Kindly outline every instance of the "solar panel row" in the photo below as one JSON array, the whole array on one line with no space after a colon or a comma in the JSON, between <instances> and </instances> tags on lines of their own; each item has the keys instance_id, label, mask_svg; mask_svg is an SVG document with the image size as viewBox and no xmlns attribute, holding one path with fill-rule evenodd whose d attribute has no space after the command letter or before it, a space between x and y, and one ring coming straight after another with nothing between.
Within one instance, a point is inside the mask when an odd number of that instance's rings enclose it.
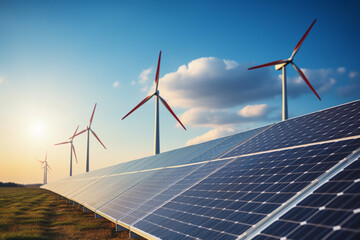
<instances>
[{"instance_id":1,"label":"solar panel row","mask_svg":"<svg viewBox=\"0 0 360 240\"><path fill-rule=\"evenodd\" d=\"M72 200L93 210L117 196L125 191L163 168L178 165L182 165L188 163L194 163L214 158L222 152L228 150L240 142L244 141L250 136L263 129L259 128L253 130L199 144L167 152L133 161L123 163L102 169L64 179L58 182L46 185L46 188ZM87 199L91 199L90 203ZM96 202L95 206L92 202ZM230 138L234 140L229 141Z\"/></svg>"},{"instance_id":2,"label":"solar panel row","mask_svg":"<svg viewBox=\"0 0 360 240\"><path fill-rule=\"evenodd\" d=\"M314 238L311 232L321 231L321 237L332 238L341 234L355 239L359 233L355 226L359 218L359 164L355 162L309 195L306 190L319 185L319 179L325 178L336 171L343 162L355 159L346 159L360 148L360 100L351 103L227 137L179 149L83 174L45 185L44 187L86 207L116 223L148 238L175 239L235 239L250 236L249 234L261 230L255 238L261 239L286 237L296 239L306 233L309 238ZM306 198L295 206L290 205L301 197ZM277 212L284 214L279 220L273 219ZM313 206L319 199L323 199L320 206ZM268 220L267 226L262 224ZM332 220L336 218L336 225Z\"/></svg>"},{"instance_id":3,"label":"solar panel row","mask_svg":"<svg viewBox=\"0 0 360 240\"><path fill-rule=\"evenodd\" d=\"M228 160L227 164L188 189L135 224L133 226L163 239L197 239L235 239L279 207L303 189L353 151L359 147L360 140L357 139L310 146L243 157ZM313 149L320 150L315 157L310 155Z\"/></svg>"}]
</instances>

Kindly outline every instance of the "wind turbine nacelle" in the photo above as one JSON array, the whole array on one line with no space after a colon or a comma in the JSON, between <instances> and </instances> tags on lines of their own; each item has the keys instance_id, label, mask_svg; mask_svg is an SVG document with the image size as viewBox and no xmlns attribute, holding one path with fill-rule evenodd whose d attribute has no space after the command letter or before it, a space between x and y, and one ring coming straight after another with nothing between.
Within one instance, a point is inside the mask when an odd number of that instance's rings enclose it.
<instances>
[{"instance_id":1,"label":"wind turbine nacelle","mask_svg":"<svg viewBox=\"0 0 360 240\"><path fill-rule=\"evenodd\" d=\"M283 63L275 65L275 69L278 70L282 69L282 68L288 64L290 62L286 62L284 63Z\"/></svg>"}]
</instances>

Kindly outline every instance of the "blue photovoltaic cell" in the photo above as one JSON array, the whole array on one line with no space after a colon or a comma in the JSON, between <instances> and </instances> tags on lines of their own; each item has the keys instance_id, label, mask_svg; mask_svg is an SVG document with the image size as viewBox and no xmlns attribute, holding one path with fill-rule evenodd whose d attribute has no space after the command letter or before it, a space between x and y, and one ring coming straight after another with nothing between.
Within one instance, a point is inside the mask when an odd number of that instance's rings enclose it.
<instances>
[{"instance_id":1,"label":"blue photovoltaic cell","mask_svg":"<svg viewBox=\"0 0 360 240\"><path fill-rule=\"evenodd\" d=\"M344 169L294 207L282 216L278 220L261 232L255 239L261 239L269 237L274 238L286 237L290 239L313 239L317 238L326 239L359 239L360 235L360 158Z\"/></svg>"},{"instance_id":2,"label":"blue photovoltaic cell","mask_svg":"<svg viewBox=\"0 0 360 240\"><path fill-rule=\"evenodd\" d=\"M197 182L202 180L206 176L219 169L229 162L229 160L223 160L221 161L208 162L200 165L200 167L196 168L196 171L193 171L180 180L170 185L164 190L149 198L140 205L135 208L125 216L118 220L122 222L131 225L162 205L190 187Z\"/></svg>"},{"instance_id":3,"label":"blue photovoltaic cell","mask_svg":"<svg viewBox=\"0 0 360 240\"><path fill-rule=\"evenodd\" d=\"M282 216L258 235L253 239L265 239L269 238L276 239L283 237L291 239L360 239L360 159L357 159L356 161L344 169L294 207Z\"/></svg>"},{"instance_id":4,"label":"blue photovoltaic cell","mask_svg":"<svg viewBox=\"0 0 360 240\"><path fill-rule=\"evenodd\" d=\"M275 124L271 127L240 146L224 156L225 157L237 156L244 154L276 149L299 145L336 139L347 137L360 135L360 125L359 121L360 117L360 101L350 103L303 116L291 119Z\"/></svg>"},{"instance_id":5,"label":"blue photovoltaic cell","mask_svg":"<svg viewBox=\"0 0 360 240\"><path fill-rule=\"evenodd\" d=\"M205 239L212 238L224 238L234 239L247 230L292 197L299 191L308 186L311 182L348 155L359 146L359 141L353 140L336 142L280 151L237 158L225 166L170 201L138 222L133 226L163 239L172 239L185 237Z\"/></svg>"}]
</instances>

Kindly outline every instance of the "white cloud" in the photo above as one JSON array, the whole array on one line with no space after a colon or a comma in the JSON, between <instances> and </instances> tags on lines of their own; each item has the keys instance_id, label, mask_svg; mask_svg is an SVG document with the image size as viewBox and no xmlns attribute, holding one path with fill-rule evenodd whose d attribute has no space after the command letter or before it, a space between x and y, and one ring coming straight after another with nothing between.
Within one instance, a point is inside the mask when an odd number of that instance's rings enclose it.
<instances>
[{"instance_id":1,"label":"white cloud","mask_svg":"<svg viewBox=\"0 0 360 240\"><path fill-rule=\"evenodd\" d=\"M281 95L281 78L274 74L273 70L269 68L264 68L248 71L249 64L239 64L231 60L225 60L212 57L204 57L193 60L189 64L180 66L175 72L166 74L161 80L161 93L169 102L170 106L185 108L199 108L222 109L248 104L257 101L274 98ZM319 94L323 94L331 89L336 82L335 74L334 70L328 69L302 69L309 80L315 89ZM299 76L288 78L288 97L298 97L305 94L312 94L311 90Z\"/></svg>"},{"instance_id":2,"label":"white cloud","mask_svg":"<svg viewBox=\"0 0 360 240\"><path fill-rule=\"evenodd\" d=\"M356 77L358 74L357 72L353 71L352 70L349 74L349 78L351 78L351 79Z\"/></svg>"},{"instance_id":3,"label":"white cloud","mask_svg":"<svg viewBox=\"0 0 360 240\"><path fill-rule=\"evenodd\" d=\"M115 81L113 84L113 87L118 87L119 85L119 81Z\"/></svg>"},{"instance_id":4,"label":"white cloud","mask_svg":"<svg viewBox=\"0 0 360 240\"><path fill-rule=\"evenodd\" d=\"M240 110L238 111L238 115L242 117L248 118L259 117L266 116L264 115L268 112L269 108L267 104L259 104L257 105L248 105Z\"/></svg>"},{"instance_id":5,"label":"white cloud","mask_svg":"<svg viewBox=\"0 0 360 240\"><path fill-rule=\"evenodd\" d=\"M337 72L341 74L345 72L347 70L343 67L339 67L337 70Z\"/></svg>"},{"instance_id":6,"label":"white cloud","mask_svg":"<svg viewBox=\"0 0 360 240\"><path fill-rule=\"evenodd\" d=\"M318 92L319 94L327 92L336 84L336 80L333 78L328 78L330 79L323 84L322 85L318 90Z\"/></svg>"},{"instance_id":7,"label":"white cloud","mask_svg":"<svg viewBox=\"0 0 360 240\"><path fill-rule=\"evenodd\" d=\"M215 128L227 126L227 127L235 125L241 123L266 122L274 119L273 115L276 109L265 104L261 104L257 105L248 105L244 107L237 112L231 111L227 109L220 110L218 109L194 108L187 111L180 116L180 118L183 124L188 125L195 127L211 127Z\"/></svg>"},{"instance_id":8,"label":"white cloud","mask_svg":"<svg viewBox=\"0 0 360 240\"><path fill-rule=\"evenodd\" d=\"M338 87L337 91L337 95L341 97L354 97L359 98L360 96L360 81L358 72L352 71L349 74L347 79L342 79L342 85Z\"/></svg>"},{"instance_id":9,"label":"white cloud","mask_svg":"<svg viewBox=\"0 0 360 240\"><path fill-rule=\"evenodd\" d=\"M225 110L216 110L201 108L192 108L181 115L180 118L183 124L198 127L216 127L225 125L234 124L236 123L237 115L236 113L227 111Z\"/></svg>"},{"instance_id":10,"label":"white cloud","mask_svg":"<svg viewBox=\"0 0 360 240\"><path fill-rule=\"evenodd\" d=\"M208 141L215 139L233 134L235 130L232 128L228 128L218 127L220 128L213 129L202 135L188 141L187 141L186 145L192 145L203 142Z\"/></svg>"},{"instance_id":11,"label":"white cloud","mask_svg":"<svg viewBox=\"0 0 360 240\"><path fill-rule=\"evenodd\" d=\"M213 57L204 57L193 60L187 65L180 66L176 72L166 74L161 80L161 93L164 98L168 100L170 105L176 107L188 108L190 107L219 109L232 107L247 103L256 100L270 98L281 93L281 82L277 81L269 69L260 69L256 71L248 71L249 64L239 64L234 61L228 60L224 60Z\"/></svg>"},{"instance_id":12,"label":"white cloud","mask_svg":"<svg viewBox=\"0 0 360 240\"><path fill-rule=\"evenodd\" d=\"M236 61L230 60L224 60L224 62L226 66L226 70L234 69L235 68L239 65Z\"/></svg>"},{"instance_id":13,"label":"white cloud","mask_svg":"<svg viewBox=\"0 0 360 240\"><path fill-rule=\"evenodd\" d=\"M148 79L149 81L149 75L152 71L152 67L149 68L144 70L140 73L139 78L139 82L140 84L144 84L147 83Z\"/></svg>"}]
</instances>

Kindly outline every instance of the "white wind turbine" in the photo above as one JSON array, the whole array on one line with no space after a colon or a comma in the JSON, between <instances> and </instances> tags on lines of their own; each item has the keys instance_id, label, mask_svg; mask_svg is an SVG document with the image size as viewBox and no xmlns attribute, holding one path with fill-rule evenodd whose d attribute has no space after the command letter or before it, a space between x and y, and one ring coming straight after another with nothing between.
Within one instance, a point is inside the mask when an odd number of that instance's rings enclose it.
<instances>
[{"instance_id":1,"label":"white wind turbine","mask_svg":"<svg viewBox=\"0 0 360 240\"><path fill-rule=\"evenodd\" d=\"M284 120L288 119L287 93L286 78L286 67L290 62L300 76L310 88L318 98L320 101L321 99L302 71L297 67L293 61L294 56L295 56L306 37L316 21L316 18L303 36L298 43L295 48L290 58L288 59L283 60L279 60L272 62L264 64L249 68L248 70L250 70L275 65L275 69L278 70L282 69L282 120Z\"/></svg>"},{"instance_id":2,"label":"white wind turbine","mask_svg":"<svg viewBox=\"0 0 360 240\"><path fill-rule=\"evenodd\" d=\"M185 127L177 117L166 101L160 96L158 88L159 80L159 75L161 56L161 52L160 50L159 56L156 75L155 78L155 92L152 94L148 96L138 104L138 105L122 118L122 120L124 119L138 108L149 100L154 96L156 96L155 109L155 140L154 149L155 147L154 153L159 155L160 151L160 147L159 130L159 100L161 101L168 110L186 131Z\"/></svg>"},{"instance_id":3,"label":"white wind turbine","mask_svg":"<svg viewBox=\"0 0 360 240\"><path fill-rule=\"evenodd\" d=\"M94 135L95 138L99 141L102 146L106 149L105 145L104 145L96 134L91 128L92 123L95 111L97 104L95 104L90 120L89 126L88 126L82 131L74 135L73 137L75 137L87 131L87 151L86 168L86 172L89 172L89 148L90 132Z\"/></svg>"},{"instance_id":4,"label":"white wind turbine","mask_svg":"<svg viewBox=\"0 0 360 240\"><path fill-rule=\"evenodd\" d=\"M68 138L71 140L69 141L63 142L55 144L55 146L58 145L66 144L70 143L70 176L72 176L72 154L73 152L76 160L76 163L78 163L77 157L76 155L75 148L73 142L74 139L76 134L79 127L80 126L78 126L72 137Z\"/></svg>"},{"instance_id":5,"label":"white wind turbine","mask_svg":"<svg viewBox=\"0 0 360 240\"><path fill-rule=\"evenodd\" d=\"M44 161L38 160L41 164L41 165L44 170L44 174L43 183L44 185L47 184L47 171L50 170L50 171L52 170L47 161L47 152L45 158L45 160Z\"/></svg>"}]
</instances>

